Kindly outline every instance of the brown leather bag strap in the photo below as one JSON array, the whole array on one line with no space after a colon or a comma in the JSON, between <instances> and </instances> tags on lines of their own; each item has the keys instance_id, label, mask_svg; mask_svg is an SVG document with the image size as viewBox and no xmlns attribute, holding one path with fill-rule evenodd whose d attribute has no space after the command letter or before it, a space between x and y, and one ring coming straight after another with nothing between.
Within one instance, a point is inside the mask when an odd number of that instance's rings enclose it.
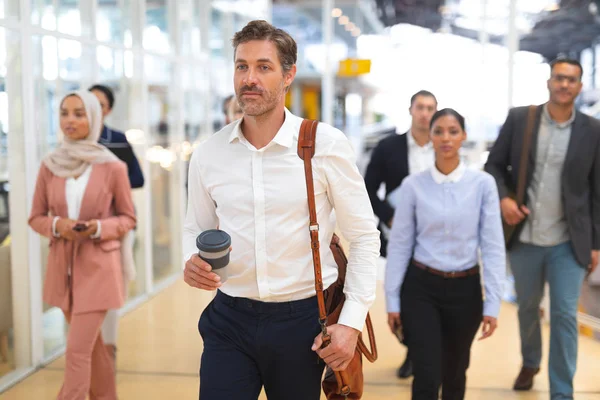
<instances>
[{"instance_id":1,"label":"brown leather bag strap","mask_svg":"<svg viewBox=\"0 0 600 400\"><path fill-rule=\"evenodd\" d=\"M367 332L369 337L369 341L371 349L369 350L364 342L361 334L357 342L357 346L360 352L364 355L366 359L372 363L376 361L378 357L378 353L371 319L369 313L367 313L366 322Z\"/></svg>"},{"instance_id":2,"label":"brown leather bag strap","mask_svg":"<svg viewBox=\"0 0 600 400\"><path fill-rule=\"evenodd\" d=\"M304 119L301 125L298 143L298 155L304 162L305 175L310 222L309 227L314 268L315 280L315 286L319 309L319 316L322 329L324 336L324 344L330 340L326 330L326 321L327 315L324 298L321 262L320 257L319 228L316 211L313 176L312 169L312 158L315 153L315 141L318 121Z\"/></svg>"},{"instance_id":3,"label":"brown leather bag strap","mask_svg":"<svg viewBox=\"0 0 600 400\"><path fill-rule=\"evenodd\" d=\"M524 204L527 177L528 161L532 140L536 116L537 106L530 105L528 109L528 115L526 128L524 134L522 149L519 167L519 173L517 182L516 201L519 206Z\"/></svg>"}]
</instances>

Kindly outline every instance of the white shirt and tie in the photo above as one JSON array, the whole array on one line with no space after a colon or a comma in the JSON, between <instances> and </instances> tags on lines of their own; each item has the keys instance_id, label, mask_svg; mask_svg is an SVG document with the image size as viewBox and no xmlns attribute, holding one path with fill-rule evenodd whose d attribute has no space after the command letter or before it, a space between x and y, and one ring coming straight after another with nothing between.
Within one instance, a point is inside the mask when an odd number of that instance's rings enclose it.
<instances>
[{"instance_id":1,"label":"white shirt and tie","mask_svg":"<svg viewBox=\"0 0 600 400\"><path fill-rule=\"evenodd\" d=\"M297 154L298 135L302 119L285 110L285 121L272 141L265 148L257 149L247 141L240 129L241 120L227 126L201 144L195 151L191 159L188 185L189 195L188 207L184 226L183 249L186 262L196 251L196 237L205 230L218 228L229 233L233 241L227 279L220 289L230 296L243 297L266 302L279 302L301 300L315 295L314 273L310 242L307 197L303 162ZM337 222L342 235L350 242L345 287L346 301L338 323L362 330L367 312L375 299L376 281L376 262L379 252L379 236L363 179L356 166L354 153L348 140L342 132L324 123L319 123L314 156L312 160L324 287L331 285L337 279L337 268L329 246Z\"/></svg>"}]
</instances>

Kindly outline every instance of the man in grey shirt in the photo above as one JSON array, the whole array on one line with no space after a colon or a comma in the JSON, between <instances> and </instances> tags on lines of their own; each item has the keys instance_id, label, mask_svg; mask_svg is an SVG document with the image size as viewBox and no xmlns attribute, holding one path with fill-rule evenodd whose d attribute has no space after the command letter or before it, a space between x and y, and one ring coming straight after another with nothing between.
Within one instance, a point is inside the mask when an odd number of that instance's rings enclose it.
<instances>
[{"instance_id":1,"label":"man in grey shirt","mask_svg":"<svg viewBox=\"0 0 600 400\"><path fill-rule=\"evenodd\" d=\"M528 117L528 107L520 107L511 110L491 151L485 168L497 180L503 217L507 224L518 226L507 246L517 295L523 365L514 385L514 390L528 390L532 388L534 376L539 372L542 353L542 346L539 308L546 282L550 285L551 319L551 334L549 358L549 371L551 400L573 399L573 379L576 367L578 334L577 311L581 287L587 271L592 271L597 265L600 246L600 122L575 110L574 102L581 90L582 67L577 60L559 59L551 63L551 76L547 83L550 96L548 103L538 107L527 168L525 205L519 206L508 194L515 191L519 175L522 146Z\"/></svg>"}]
</instances>

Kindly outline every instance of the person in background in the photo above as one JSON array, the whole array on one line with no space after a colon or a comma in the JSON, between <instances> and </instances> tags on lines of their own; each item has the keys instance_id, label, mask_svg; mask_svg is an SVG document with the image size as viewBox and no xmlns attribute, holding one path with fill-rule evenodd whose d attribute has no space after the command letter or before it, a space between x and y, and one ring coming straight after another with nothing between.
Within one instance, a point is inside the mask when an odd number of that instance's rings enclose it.
<instances>
[{"instance_id":1,"label":"person in background","mask_svg":"<svg viewBox=\"0 0 600 400\"><path fill-rule=\"evenodd\" d=\"M105 146L120 159L127 164L129 182L132 189L141 188L144 184L144 177L140 165L131 145L128 141L124 133L107 127L105 123L105 118L112 112L115 100L112 90L106 86L97 84L87 89L95 95L100 103L102 110L102 131L99 140L100 143ZM135 266L133 253L133 249L135 238L135 231L133 230L126 235L121 251L123 271L124 286L123 286L125 298L127 297L129 283L135 279ZM112 356L116 368L116 362L118 327L119 318L117 309L110 309L107 314L102 327L102 331L104 342Z\"/></svg>"},{"instance_id":2,"label":"person in background","mask_svg":"<svg viewBox=\"0 0 600 400\"><path fill-rule=\"evenodd\" d=\"M232 122L241 119L243 116L243 111L240 106L236 98L233 98L229 103L227 114L228 117Z\"/></svg>"},{"instance_id":3,"label":"person in background","mask_svg":"<svg viewBox=\"0 0 600 400\"><path fill-rule=\"evenodd\" d=\"M99 142L105 146L127 164L129 180L132 189L142 188L144 184L144 177L138 160L131 145L128 141L126 136L123 132L110 128L105 124L105 120L112 112L115 100L113 91L108 86L97 84L92 86L88 89L97 97L101 105L103 119L102 124L102 130Z\"/></svg>"},{"instance_id":4,"label":"person in background","mask_svg":"<svg viewBox=\"0 0 600 400\"><path fill-rule=\"evenodd\" d=\"M224 99L222 105L222 111L225 118L225 126L229 124L234 121L234 120L230 118L229 113L230 104L231 104L234 99L235 101L235 95L231 94Z\"/></svg>"},{"instance_id":5,"label":"person in background","mask_svg":"<svg viewBox=\"0 0 600 400\"><path fill-rule=\"evenodd\" d=\"M66 362L63 384L57 400L82 400L86 398L117 400L114 366L101 334L101 327L108 309L120 308L124 303L121 257L121 239L135 226L136 221L126 165L98 141L102 127L102 110L97 98L88 91L71 92L63 98L60 105L60 128L65 137L62 144L43 159L38 175L29 224L36 232L51 239L44 284L43 299L47 304L60 308L69 324L66 348Z\"/></svg>"},{"instance_id":6,"label":"person in background","mask_svg":"<svg viewBox=\"0 0 600 400\"><path fill-rule=\"evenodd\" d=\"M506 263L506 258L497 189L493 177L482 171L467 169L460 159L459 151L466 136L464 118L453 109L444 109L435 113L431 120L431 139L435 153L435 164L431 169L407 177L401 185L399 195L402 200L395 210L389 243L385 279L386 304L390 329L395 332L401 329L410 350L413 367L412 400L438 400L440 385L443 400L464 400L471 345L479 327L483 326L481 340L490 337L497 327ZM483 274L485 285L485 302L482 297L479 257L479 251L483 262Z\"/></svg>"},{"instance_id":7,"label":"person in background","mask_svg":"<svg viewBox=\"0 0 600 400\"><path fill-rule=\"evenodd\" d=\"M402 134L394 132L380 141L374 150L365 174L365 181L370 200L375 213L379 219L379 226L381 245L380 254L386 257L387 239L391 225L395 206L389 197L409 174L425 171L432 167L435 158L430 139L429 127L431 118L437 108L437 100L431 92L422 90L412 95L409 110L412 119L410 131ZM412 374L412 365L410 361L410 350L408 350L405 360L398 369L397 374L398 378L409 378ZM378 193L382 184L385 184L386 200L380 200Z\"/></svg>"},{"instance_id":8,"label":"person in background","mask_svg":"<svg viewBox=\"0 0 600 400\"><path fill-rule=\"evenodd\" d=\"M544 292L545 283L549 283L550 311L550 346L548 368L552 400L573 399L573 380L576 368L578 347L578 326L577 321L578 303L584 278L597 267L600 247L600 121L575 110L575 101L582 88L582 66L576 59L557 59L550 63L550 76L547 82L549 102L537 107L530 151L528 158L525 203L519 207L509 194L515 192L521 169L520 160L528 116L528 106L511 109L488 158L485 169L495 177L501 201L502 214L507 224L517 226L508 244L510 265L514 278L517 297L521 344L522 366L513 386L513 390L524 391L533 388L534 376L539 372L542 355L541 325L539 308Z\"/></svg>"}]
</instances>

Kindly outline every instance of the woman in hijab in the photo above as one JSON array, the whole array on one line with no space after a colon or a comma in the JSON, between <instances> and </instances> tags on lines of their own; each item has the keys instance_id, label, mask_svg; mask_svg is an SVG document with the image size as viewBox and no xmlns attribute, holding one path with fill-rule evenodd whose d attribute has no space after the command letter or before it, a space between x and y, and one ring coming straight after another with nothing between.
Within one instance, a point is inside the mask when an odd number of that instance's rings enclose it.
<instances>
[{"instance_id":1,"label":"woman in hijab","mask_svg":"<svg viewBox=\"0 0 600 400\"><path fill-rule=\"evenodd\" d=\"M63 143L43 160L38 176L29 224L38 233L51 239L44 285L43 299L47 304L61 308L70 326L67 339L65 376L58 400L85 400L88 395L92 399L116 400L115 367L101 336L101 328L107 310L123 306L123 281L121 269L121 238L134 227L136 222L126 165L98 142L102 127L101 105L93 94L86 91L77 91L64 96L60 108L60 127L64 135Z\"/></svg>"}]
</instances>

